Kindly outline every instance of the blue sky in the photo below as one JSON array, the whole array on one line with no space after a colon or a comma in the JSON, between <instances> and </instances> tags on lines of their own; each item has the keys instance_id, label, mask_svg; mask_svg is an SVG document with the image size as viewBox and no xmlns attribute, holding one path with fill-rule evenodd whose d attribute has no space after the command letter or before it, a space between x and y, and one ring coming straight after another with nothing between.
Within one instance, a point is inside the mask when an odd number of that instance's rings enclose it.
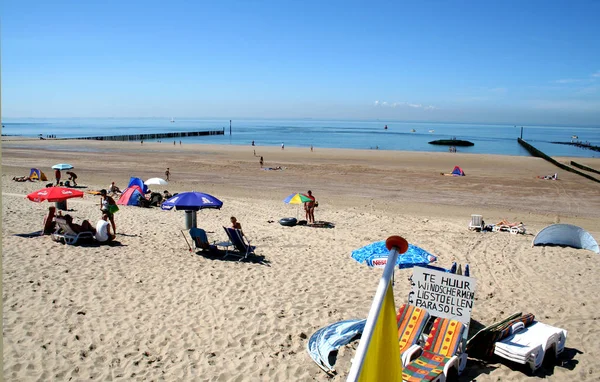
<instances>
[{"instance_id":1,"label":"blue sky","mask_svg":"<svg viewBox=\"0 0 600 382\"><path fill-rule=\"evenodd\" d=\"M307 1L168 1L25 1L3 1L1 33L2 51L2 117L125 117L318 118L373 119L539 124L600 125L600 1L429 1L425 2Z\"/></svg>"}]
</instances>

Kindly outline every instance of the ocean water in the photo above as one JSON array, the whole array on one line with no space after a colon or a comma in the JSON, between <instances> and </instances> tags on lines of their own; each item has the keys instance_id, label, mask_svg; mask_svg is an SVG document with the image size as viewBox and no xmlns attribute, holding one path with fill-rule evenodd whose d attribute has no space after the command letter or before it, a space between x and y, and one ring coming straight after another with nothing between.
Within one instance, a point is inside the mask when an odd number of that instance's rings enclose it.
<instances>
[{"instance_id":1,"label":"ocean water","mask_svg":"<svg viewBox=\"0 0 600 382\"><path fill-rule=\"evenodd\" d=\"M213 119L177 119L172 123L169 118L98 119L4 119L2 134L33 137L52 134L59 138L95 136L215 130L225 129L225 135L219 135L181 138L183 143L250 145L254 139L256 146L279 146L283 143L289 147L309 147L313 145L315 149L332 148L369 149L408 151L447 152L448 147L428 144L431 140L455 138L472 141L475 145L471 147L457 147L458 152L469 153L529 156L517 142L521 130L521 126L475 124L401 122L385 121L301 120L233 120L230 135L229 120ZM600 146L600 127L523 126L523 138L536 147L551 156L600 157L600 152L567 145L552 144L551 141L570 142L573 135L579 136L577 140Z\"/></svg>"}]
</instances>

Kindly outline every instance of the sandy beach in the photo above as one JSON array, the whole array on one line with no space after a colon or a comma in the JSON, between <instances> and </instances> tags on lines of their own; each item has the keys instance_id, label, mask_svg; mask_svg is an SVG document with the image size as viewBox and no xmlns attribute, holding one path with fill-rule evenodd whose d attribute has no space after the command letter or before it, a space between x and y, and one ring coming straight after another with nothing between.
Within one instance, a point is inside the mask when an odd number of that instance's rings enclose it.
<instances>
[{"instance_id":1,"label":"sandy beach","mask_svg":"<svg viewBox=\"0 0 600 382\"><path fill-rule=\"evenodd\" d=\"M320 327L349 318L366 318L382 269L372 269L351 259L350 251L396 234L439 257L437 264L448 268L452 262L469 263L478 286L471 319L486 326L514 312L532 312L539 321L568 330L566 349L557 366L529 377L522 370L504 362L483 363L471 359L461 380L504 381L554 380L559 381L599 381L600 325L600 256L590 251L558 247L530 247L534 234L555 222L579 225L600 241L600 184L561 170L540 158L466 154L358 150L255 147L126 142L24 140L14 138L2 140L2 230L4 379L12 381L84 380L313 381L345 381L357 342L340 349L336 365L339 373L331 379L312 361L306 350L308 338ZM83 191L107 188L113 180L123 189L131 177L162 177L169 166L172 180L158 192L204 191L224 202L222 210L203 210L198 213L198 226L208 231L210 241L223 241L230 216L237 216L262 261L239 262L234 258L221 259L190 253L183 236L184 212L123 206L115 215L118 246L68 246L53 242L49 236L23 237L18 235L39 231L50 203L33 203L24 197L53 180L52 164L72 163ZM319 202L315 220L331 222L336 228L286 227L277 224L279 218L303 214L297 207L282 203L286 195L311 189ZM475 233L467 229L471 214L482 214L487 224L505 219L526 224L527 235L498 232ZM84 198L67 201L77 222L87 218L94 224L100 218L99 197L88 194ZM394 290L397 307L407 300L411 270L397 270ZM27 175L33 166L48 175L48 182L13 182L12 177ZM572 160L600 170L599 158L555 158L567 164ZM460 165L466 177L441 176ZM282 166L283 170L262 170L258 164L261 155L267 168ZM558 182L536 178L558 172Z\"/></svg>"}]
</instances>

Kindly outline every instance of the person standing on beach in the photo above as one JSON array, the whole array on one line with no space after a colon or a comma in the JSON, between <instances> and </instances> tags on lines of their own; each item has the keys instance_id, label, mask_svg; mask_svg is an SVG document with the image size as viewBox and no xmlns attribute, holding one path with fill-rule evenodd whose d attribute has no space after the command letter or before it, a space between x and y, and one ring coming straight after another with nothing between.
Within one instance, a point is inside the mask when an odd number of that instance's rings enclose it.
<instances>
[{"instance_id":1,"label":"person standing on beach","mask_svg":"<svg viewBox=\"0 0 600 382\"><path fill-rule=\"evenodd\" d=\"M114 221L114 214L118 209L115 201L112 197L107 195L107 190L103 188L100 192L101 198L100 203L101 211L106 214L112 226L113 232L116 236L116 225Z\"/></svg>"},{"instance_id":2,"label":"person standing on beach","mask_svg":"<svg viewBox=\"0 0 600 382\"><path fill-rule=\"evenodd\" d=\"M310 151L313 152L313 145L310 146Z\"/></svg>"},{"instance_id":3,"label":"person standing on beach","mask_svg":"<svg viewBox=\"0 0 600 382\"><path fill-rule=\"evenodd\" d=\"M169 181L170 179L169 180L170 175L170 171L168 167L165 172L166 180Z\"/></svg>"},{"instance_id":4,"label":"person standing on beach","mask_svg":"<svg viewBox=\"0 0 600 382\"><path fill-rule=\"evenodd\" d=\"M58 186L59 185L61 177L61 171L58 169L55 170L56 186Z\"/></svg>"},{"instance_id":5,"label":"person standing on beach","mask_svg":"<svg viewBox=\"0 0 600 382\"><path fill-rule=\"evenodd\" d=\"M261 155L260 160L259 162L261 167L262 168L264 163L263 158Z\"/></svg>"},{"instance_id":6,"label":"person standing on beach","mask_svg":"<svg viewBox=\"0 0 600 382\"><path fill-rule=\"evenodd\" d=\"M282 141L281 148L283 151L284 149L284 144Z\"/></svg>"},{"instance_id":7,"label":"person standing on beach","mask_svg":"<svg viewBox=\"0 0 600 382\"><path fill-rule=\"evenodd\" d=\"M314 214L315 202L315 198L312 194L312 193L311 189L307 192L307 196L312 200L304 203L305 212L306 214L306 219L308 223L314 223Z\"/></svg>"}]
</instances>

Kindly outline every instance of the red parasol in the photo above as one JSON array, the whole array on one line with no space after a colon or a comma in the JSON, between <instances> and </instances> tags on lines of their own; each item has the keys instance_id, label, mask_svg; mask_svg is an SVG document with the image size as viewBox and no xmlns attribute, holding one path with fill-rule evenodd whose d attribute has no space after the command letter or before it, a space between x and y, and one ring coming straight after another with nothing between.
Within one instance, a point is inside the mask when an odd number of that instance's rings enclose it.
<instances>
[{"instance_id":1,"label":"red parasol","mask_svg":"<svg viewBox=\"0 0 600 382\"><path fill-rule=\"evenodd\" d=\"M60 187L49 187L34 192L25 196L30 200L36 202L41 202L45 200L52 202L61 202L66 200L66 199L78 197L83 197L83 192L76 190L68 188Z\"/></svg>"}]
</instances>

